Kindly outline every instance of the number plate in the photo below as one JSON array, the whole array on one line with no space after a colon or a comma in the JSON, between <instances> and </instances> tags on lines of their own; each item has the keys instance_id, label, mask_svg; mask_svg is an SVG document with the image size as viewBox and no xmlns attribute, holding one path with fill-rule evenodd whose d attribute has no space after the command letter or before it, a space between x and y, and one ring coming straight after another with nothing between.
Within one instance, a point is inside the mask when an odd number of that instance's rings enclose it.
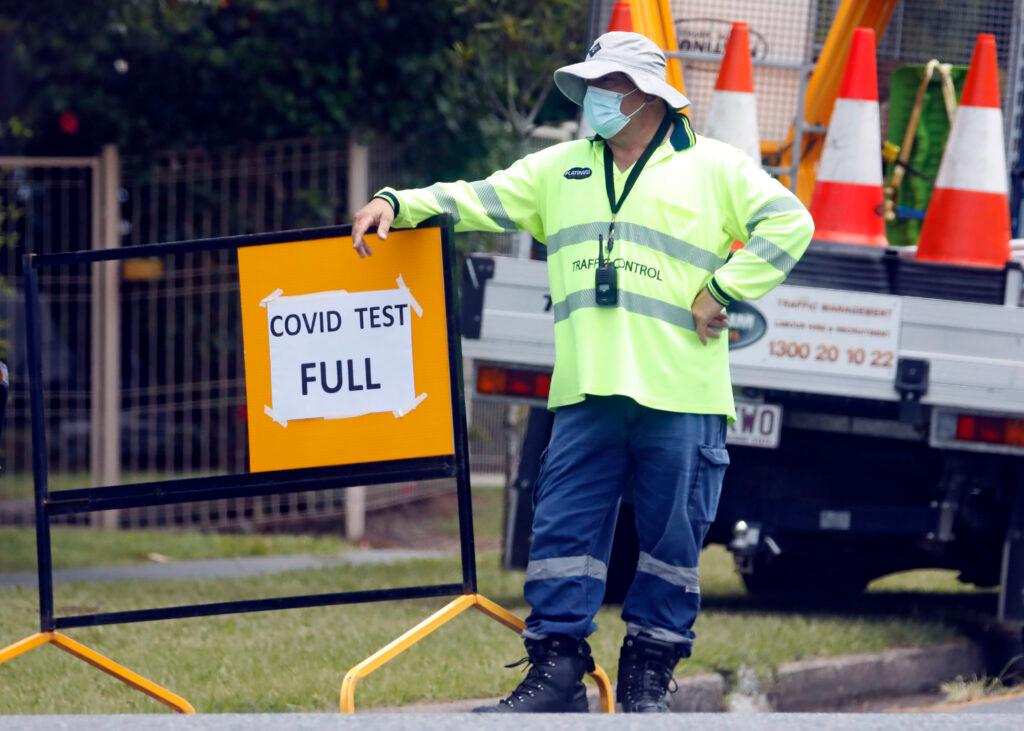
<instances>
[{"instance_id":1,"label":"number plate","mask_svg":"<svg viewBox=\"0 0 1024 731\"><path fill-rule=\"evenodd\" d=\"M736 422L728 427L727 444L774 449L779 446L782 420L782 409L781 405L736 401L736 409L737 417Z\"/></svg>"}]
</instances>

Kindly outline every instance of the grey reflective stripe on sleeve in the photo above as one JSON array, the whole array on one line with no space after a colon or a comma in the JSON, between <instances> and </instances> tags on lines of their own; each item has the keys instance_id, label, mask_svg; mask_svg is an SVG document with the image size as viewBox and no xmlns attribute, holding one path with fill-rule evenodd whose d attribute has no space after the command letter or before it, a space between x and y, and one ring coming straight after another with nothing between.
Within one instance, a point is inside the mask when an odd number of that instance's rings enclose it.
<instances>
[{"instance_id":1,"label":"grey reflective stripe on sleeve","mask_svg":"<svg viewBox=\"0 0 1024 731\"><path fill-rule=\"evenodd\" d=\"M526 576L526 582L549 579L584 577L589 577L601 581L605 581L607 574L607 567L605 563L591 556L583 555L582 556L562 557L534 560L529 561Z\"/></svg>"},{"instance_id":2,"label":"grey reflective stripe on sleeve","mask_svg":"<svg viewBox=\"0 0 1024 731\"><path fill-rule=\"evenodd\" d=\"M619 221L615 225L616 240L624 240L653 250L710 272L715 271L726 261L713 253L688 242L648 227L635 223ZM611 221L599 221L563 228L547 238L547 250L549 259L562 247L585 242L597 242L598 236L607 236Z\"/></svg>"},{"instance_id":3,"label":"grey reflective stripe on sleeve","mask_svg":"<svg viewBox=\"0 0 1024 731\"><path fill-rule=\"evenodd\" d=\"M435 183L426 190L433 194L443 212L448 214L453 218L452 225L457 224L461 218L456 201L452 195L446 191L440 183Z\"/></svg>"},{"instance_id":4,"label":"grey reflective stripe on sleeve","mask_svg":"<svg viewBox=\"0 0 1024 731\"><path fill-rule=\"evenodd\" d=\"M654 575L669 583L683 588L689 593L700 593L698 567L689 567L675 566L659 560L647 553L640 552L636 571Z\"/></svg>"},{"instance_id":5,"label":"grey reflective stripe on sleeve","mask_svg":"<svg viewBox=\"0 0 1024 731\"><path fill-rule=\"evenodd\" d=\"M652 317L691 331L696 330L691 310L643 295L621 290L618 293L618 302L617 307L633 313ZM555 323L565 320L576 310L587 308L598 307L593 290L587 289L571 293L562 301L553 304L554 319Z\"/></svg>"},{"instance_id":6,"label":"grey reflective stripe on sleeve","mask_svg":"<svg viewBox=\"0 0 1024 731\"><path fill-rule=\"evenodd\" d=\"M746 228L748 235L752 235L753 231L759 223L775 214L803 210L803 205L795 197L785 196L768 202L751 217L746 224Z\"/></svg>"},{"instance_id":7,"label":"grey reflective stripe on sleeve","mask_svg":"<svg viewBox=\"0 0 1024 731\"><path fill-rule=\"evenodd\" d=\"M772 242L760 236L753 236L745 246L743 250L763 260L787 276L797 263L796 259Z\"/></svg>"},{"instance_id":8,"label":"grey reflective stripe on sleeve","mask_svg":"<svg viewBox=\"0 0 1024 731\"><path fill-rule=\"evenodd\" d=\"M475 181L470 184L476 193L487 215L506 232L517 231L515 223L511 220L505 208L501 202L493 185L485 181Z\"/></svg>"},{"instance_id":9,"label":"grey reflective stripe on sleeve","mask_svg":"<svg viewBox=\"0 0 1024 731\"><path fill-rule=\"evenodd\" d=\"M693 639L666 629L654 627L650 627L631 622L627 622L626 629L628 635L634 636L642 632L657 640L685 644L693 645Z\"/></svg>"}]
</instances>

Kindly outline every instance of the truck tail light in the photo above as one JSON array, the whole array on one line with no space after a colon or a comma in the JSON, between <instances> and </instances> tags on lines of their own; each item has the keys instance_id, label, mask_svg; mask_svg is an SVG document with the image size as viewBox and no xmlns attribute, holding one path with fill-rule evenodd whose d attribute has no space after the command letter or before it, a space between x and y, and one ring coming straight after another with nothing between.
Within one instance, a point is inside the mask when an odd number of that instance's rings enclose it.
<instances>
[{"instance_id":1,"label":"truck tail light","mask_svg":"<svg viewBox=\"0 0 1024 731\"><path fill-rule=\"evenodd\" d=\"M962 413L953 409L938 407L933 411L929 443L932 447L958 449L981 452L990 452L1010 454L1024 454L1024 419L1017 415L1004 415L989 413Z\"/></svg>"},{"instance_id":2,"label":"truck tail light","mask_svg":"<svg viewBox=\"0 0 1024 731\"><path fill-rule=\"evenodd\" d=\"M956 437L958 441L974 442L1019 447L1024 447L1024 419L993 416L983 416L958 414L956 425Z\"/></svg>"},{"instance_id":3,"label":"truck tail light","mask_svg":"<svg viewBox=\"0 0 1024 731\"><path fill-rule=\"evenodd\" d=\"M547 399L550 388L551 374L541 371L514 369L495 366L479 366L477 370L476 383L477 392L484 395L488 395L540 399Z\"/></svg>"}]
</instances>

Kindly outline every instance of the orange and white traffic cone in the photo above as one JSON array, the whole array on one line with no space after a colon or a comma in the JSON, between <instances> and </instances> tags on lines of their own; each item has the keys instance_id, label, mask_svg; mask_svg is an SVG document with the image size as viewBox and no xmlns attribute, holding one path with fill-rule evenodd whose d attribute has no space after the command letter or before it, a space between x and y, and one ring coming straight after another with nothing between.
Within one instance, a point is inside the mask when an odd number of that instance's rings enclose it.
<instances>
[{"instance_id":1,"label":"orange and white traffic cone","mask_svg":"<svg viewBox=\"0 0 1024 731\"><path fill-rule=\"evenodd\" d=\"M977 39L961 99L944 153L923 226L916 257L921 260L978 266L1003 268L1010 257L1010 223L1007 174L1003 138L1003 120L1000 103L995 36L981 33Z\"/></svg>"},{"instance_id":2,"label":"orange and white traffic cone","mask_svg":"<svg viewBox=\"0 0 1024 731\"><path fill-rule=\"evenodd\" d=\"M632 16L630 4L627 0L618 0L613 7L607 31L616 31L633 32L633 27Z\"/></svg>"},{"instance_id":3,"label":"orange and white traffic cone","mask_svg":"<svg viewBox=\"0 0 1024 731\"><path fill-rule=\"evenodd\" d=\"M831 117L813 194L810 210L816 224L815 240L874 246L887 246L882 208L883 200L880 127L874 30L856 27L839 92Z\"/></svg>"},{"instance_id":4,"label":"orange and white traffic cone","mask_svg":"<svg viewBox=\"0 0 1024 731\"><path fill-rule=\"evenodd\" d=\"M756 99L754 94L752 64L750 51L748 25L744 22L733 22L714 91L711 97L705 131L706 136L735 146L760 164L761 159Z\"/></svg>"}]
</instances>

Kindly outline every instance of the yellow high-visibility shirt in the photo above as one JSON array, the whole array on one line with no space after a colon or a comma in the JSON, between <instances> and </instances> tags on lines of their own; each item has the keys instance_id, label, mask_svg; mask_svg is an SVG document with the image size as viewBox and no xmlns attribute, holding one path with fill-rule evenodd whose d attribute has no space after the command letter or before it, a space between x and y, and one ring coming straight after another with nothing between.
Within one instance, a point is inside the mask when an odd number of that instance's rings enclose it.
<instances>
[{"instance_id":1,"label":"yellow high-visibility shirt","mask_svg":"<svg viewBox=\"0 0 1024 731\"><path fill-rule=\"evenodd\" d=\"M693 134L685 117L676 117L669 139L656 148L616 216L612 260L618 272L619 301L616 307L598 307L594 297L599 235L607 237L612 215L604 182L604 141L598 138L565 142L534 153L478 182L438 183L423 189L380 191L396 208L395 227L410 227L440 212L453 216L456 231L508 232L523 229L547 246L547 261L554 318L556 359L549 398L549 408L578 403L588 394L629 396L644 406L675 412L721 414L735 418L726 338L711 339L705 347L697 337L690 308L704 286L721 302L757 299L782 282L808 246L815 225L800 200L735 147ZM616 197L620 196L630 170L622 171L612 165ZM741 240L746 246L730 256L732 241Z\"/></svg>"}]
</instances>

